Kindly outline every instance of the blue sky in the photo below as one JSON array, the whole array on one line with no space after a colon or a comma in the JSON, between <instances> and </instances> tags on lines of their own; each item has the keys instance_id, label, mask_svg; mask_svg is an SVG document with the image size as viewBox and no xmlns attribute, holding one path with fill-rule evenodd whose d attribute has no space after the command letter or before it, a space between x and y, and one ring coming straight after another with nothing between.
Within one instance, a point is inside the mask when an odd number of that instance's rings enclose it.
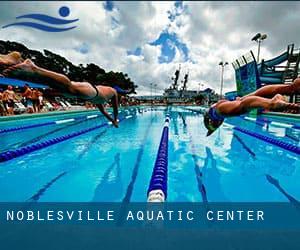
<instances>
[{"instance_id":1,"label":"blue sky","mask_svg":"<svg viewBox=\"0 0 300 250\"><path fill-rule=\"evenodd\" d=\"M103 5L105 9L105 10L110 11L112 11L114 6L113 1L104 1Z\"/></svg>"},{"instance_id":2,"label":"blue sky","mask_svg":"<svg viewBox=\"0 0 300 250\"><path fill-rule=\"evenodd\" d=\"M168 27L166 27L159 35L155 41L149 41L148 45L155 46L161 46L161 51L160 55L157 59L160 64L165 63L172 63L175 57L176 53L176 48L178 52L183 54L183 62L189 61L189 50L186 44L179 39L176 33L168 31ZM174 22L183 12L185 8L183 6L182 1L175 1L174 4L174 9L167 12L170 22ZM131 55L139 56L144 54L140 46L132 50L128 50L126 54ZM109 10L113 9L112 4L109 9L107 6L105 8ZM175 24L178 26L180 25Z\"/></svg>"}]
</instances>

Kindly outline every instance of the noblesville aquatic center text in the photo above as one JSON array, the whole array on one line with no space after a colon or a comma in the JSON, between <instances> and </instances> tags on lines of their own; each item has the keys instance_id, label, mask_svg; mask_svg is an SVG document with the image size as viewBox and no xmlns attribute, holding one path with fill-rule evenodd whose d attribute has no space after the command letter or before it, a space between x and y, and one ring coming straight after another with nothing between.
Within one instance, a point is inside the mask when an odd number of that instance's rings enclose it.
<instances>
[{"instance_id":1,"label":"noblesville aquatic center text","mask_svg":"<svg viewBox=\"0 0 300 250\"><path fill-rule=\"evenodd\" d=\"M196 216L198 211L188 210L190 211L158 210L143 210L135 211L130 210L126 212L124 217L126 221L186 221L184 222L192 221L199 219L210 221L264 221L264 211L260 210L207 210L202 216ZM16 211L12 210L6 210L6 221L37 221L41 222L54 221L76 221L78 222L83 221L87 222L92 221L113 221L118 217L115 215L115 211L84 210L49 210L45 211L33 210L20 210Z\"/></svg>"}]
</instances>

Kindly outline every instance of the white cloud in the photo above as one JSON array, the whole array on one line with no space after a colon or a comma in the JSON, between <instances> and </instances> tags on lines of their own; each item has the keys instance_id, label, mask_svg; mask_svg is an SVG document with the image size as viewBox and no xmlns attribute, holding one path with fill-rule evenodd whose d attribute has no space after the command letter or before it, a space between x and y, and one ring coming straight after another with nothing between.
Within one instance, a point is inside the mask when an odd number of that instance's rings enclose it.
<instances>
[{"instance_id":1,"label":"white cloud","mask_svg":"<svg viewBox=\"0 0 300 250\"><path fill-rule=\"evenodd\" d=\"M47 49L60 54L76 64L93 62L108 70L124 71L140 86L138 90L140 94L149 93L150 89L149 82L158 83L158 89L162 90L170 85L172 76L180 62L184 73L189 69L190 75L189 88L198 89L198 83L204 83L206 87L211 87L219 91L220 79L220 68L218 64L221 60L231 62L241 55L253 50L256 56L257 44L251 41L252 36L258 32L266 32L269 36L262 45L261 55L266 58L271 58L284 51L288 43L297 43L300 39L298 28L300 4L296 2L279 3L265 2L183 2L183 8L178 10L179 14L172 23L168 18L168 11L176 13L174 2L114 2L114 7L112 11L106 11L103 7L103 2L25 2L0 2L1 10L0 21L3 25L13 21L16 16L27 13L38 12L58 16L58 9L64 5L70 7L71 11L69 19L79 18L78 28L67 32L59 33L48 33L25 28L18 28L0 29L0 39L24 43L28 48L40 50ZM161 54L161 46L152 46L148 44L157 39L162 31L167 29L171 33L175 33L180 41L186 45L189 51L189 60L185 62L183 51L174 46L176 53L173 62L160 64L157 59ZM232 66L228 65L225 71L225 92L235 88L234 72ZM87 54L82 54L74 49L83 44L88 44L89 50ZM127 51L135 50L138 46L143 50L140 56L127 55Z\"/></svg>"}]
</instances>

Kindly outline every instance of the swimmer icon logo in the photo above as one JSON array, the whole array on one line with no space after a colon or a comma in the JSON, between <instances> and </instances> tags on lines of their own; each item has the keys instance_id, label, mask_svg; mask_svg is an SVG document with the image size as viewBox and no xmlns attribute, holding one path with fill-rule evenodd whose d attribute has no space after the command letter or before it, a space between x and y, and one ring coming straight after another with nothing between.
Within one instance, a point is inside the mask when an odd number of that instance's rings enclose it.
<instances>
[{"instance_id":1,"label":"swimmer icon logo","mask_svg":"<svg viewBox=\"0 0 300 250\"><path fill-rule=\"evenodd\" d=\"M61 6L59 10L59 14L62 18L53 17L48 15L36 13L28 14L16 17L16 19L18 19L22 20L21 22L17 22L9 24L6 25L2 27L3 29L15 26L19 26L28 27L39 30L47 32L62 32L70 30L75 28L78 26L65 27L65 25L77 22L80 19L75 19L71 20L63 19L68 16L69 16L70 12L69 8L65 6Z\"/></svg>"}]
</instances>

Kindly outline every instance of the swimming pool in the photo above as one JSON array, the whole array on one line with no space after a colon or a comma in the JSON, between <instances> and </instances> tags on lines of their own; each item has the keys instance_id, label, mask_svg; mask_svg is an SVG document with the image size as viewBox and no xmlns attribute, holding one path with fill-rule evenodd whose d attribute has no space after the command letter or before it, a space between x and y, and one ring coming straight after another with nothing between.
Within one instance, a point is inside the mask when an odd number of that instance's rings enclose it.
<instances>
[{"instance_id":1,"label":"swimming pool","mask_svg":"<svg viewBox=\"0 0 300 250\"><path fill-rule=\"evenodd\" d=\"M230 201L234 202L271 201L289 201L294 202L300 199L300 171L299 154L295 153L259 139L235 129L236 127L241 128L299 147L300 134L299 121L291 119L285 120L261 116L257 118L246 116L227 119L222 127L210 137L206 137L201 114L191 111L197 107L154 107L132 108L120 111L121 120L119 129L108 126L104 126L44 148L34 151L4 162L0 163L0 201L36 201L40 202L51 201L75 201L142 202L147 200L147 192L157 153L166 115L170 115L168 173L168 194L167 201L209 202ZM82 114L44 117L19 121L1 122L0 129L27 127L14 131L1 133L0 152L16 149L94 127L107 122L98 112L92 111ZM33 124L49 124L47 125L31 128ZM66 122L51 124L51 121L63 120Z\"/></svg>"}]
</instances>

